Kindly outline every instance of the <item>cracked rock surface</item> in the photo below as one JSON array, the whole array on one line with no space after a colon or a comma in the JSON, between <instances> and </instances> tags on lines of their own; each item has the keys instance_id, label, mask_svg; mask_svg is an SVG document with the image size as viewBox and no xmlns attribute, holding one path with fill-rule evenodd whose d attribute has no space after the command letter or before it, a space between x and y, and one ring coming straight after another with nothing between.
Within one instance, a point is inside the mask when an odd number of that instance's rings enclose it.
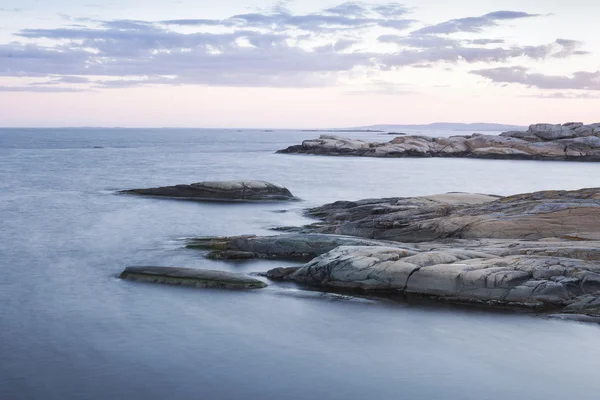
<instances>
[{"instance_id":1,"label":"cracked rock surface","mask_svg":"<svg viewBox=\"0 0 600 400\"><path fill-rule=\"evenodd\" d=\"M455 301L508 305L524 307L561 309L565 312L595 315L600 312L600 261L586 259L536 255L509 255L499 256L485 248L454 247L411 254L397 248L379 246L373 247L353 247L341 246L298 268L274 269L265 275L276 280L288 280L310 285L339 289L351 289L369 292L386 292L423 295Z\"/></svg>"}]
</instances>

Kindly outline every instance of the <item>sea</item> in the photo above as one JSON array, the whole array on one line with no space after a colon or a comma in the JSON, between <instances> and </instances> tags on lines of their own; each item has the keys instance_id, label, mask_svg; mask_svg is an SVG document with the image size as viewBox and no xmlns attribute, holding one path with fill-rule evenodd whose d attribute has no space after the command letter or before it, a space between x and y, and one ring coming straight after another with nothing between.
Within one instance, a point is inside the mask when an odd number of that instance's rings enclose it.
<instances>
[{"instance_id":1,"label":"sea","mask_svg":"<svg viewBox=\"0 0 600 400\"><path fill-rule=\"evenodd\" d=\"M233 262L207 260L201 251L185 249L185 238L216 235L275 234L274 227L297 226L312 222L302 214L303 209L338 200L424 195L456 191L506 195L549 189L574 189L600 186L600 163L451 159L387 159L274 154L276 150L319 136L319 132L282 130L149 129L0 129L0 400L41 399L205 399L209 400L332 399L414 400L599 399L600 325L550 319L523 313L487 311L432 304L398 302L307 291L290 284L273 283L266 289L242 292L137 283L117 279L124 267L138 265L175 266L252 273L297 263L268 260ZM241 180L264 180L284 185L302 200L298 202L247 204L199 203L118 195L120 189L153 187L210 180ZM372 132L346 132L344 136L374 141L390 140L390 136ZM419 132L431 136L464 134L469 132Z\"/></svg>"}]
</instances>

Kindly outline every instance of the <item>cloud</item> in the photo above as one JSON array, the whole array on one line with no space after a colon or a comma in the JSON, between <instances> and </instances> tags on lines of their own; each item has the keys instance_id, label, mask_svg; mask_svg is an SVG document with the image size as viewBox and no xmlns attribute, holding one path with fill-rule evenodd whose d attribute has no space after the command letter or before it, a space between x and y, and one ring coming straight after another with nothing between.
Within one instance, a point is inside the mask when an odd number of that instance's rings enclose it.
<instances>
[{"instance_id":1,"label":"cloud","mask_svg":"<svg viewBox=\"0 0 600 400\"><path fill-rule=\"evenodd\" d=\"M506 42L502 39L475 39L470 41L473 44L481 45L498 44L503 44Z\"/></svg>"},{"instance_id":2,"label":"cloud","mask_svg":"<svg viewBox=\"0 0 600 400\"><path fill-rule=\"evenodd\" d=\"M525 96L530 97L546 99L558 99L562 100L569 99L600 99L600 94L592 93L589 92L577 93L553 92L555 93L547 93L549 94L544 93Z\"/></svg>"},{"instance_id":3,"label":"cloud","mask_svg":"<svg viewBox=\"0 0 600 400\"><path fill-rule=\"evenodd\" d=\"M368 14L369 10L359 3L357 2L347 2L324 10L325 12L333 14L340 15L358 17L363 17Z\"/></svg>"},{"instance_id":4,"label":"cloud","mask_svg":"<svg viewBox=\"0 0 600 400\"><path fill-rule=\"evenodd\" d=\"M415 21L405 18L410 9L397 3L375 5L363 2L348 2L314 13L294 14L281 3L269 10L236 15L223 19L186 19L155 21L117 19L104 21L64 16L69 21L77 21L83 24L40 29L30 28L13 33L18 40L0 45L0 76L46 78L30 87L57 88L73 84L93 88L124 88L148 85L177 85L194 84L228 86L283 87L317 87L340 84L356 76L372 80L380 72L405 67L432 68L441 63L502 63L525 57L535 60L570 57L584 54L580 42L561 38L549 44L527 45L509 44L498 38L469 37L460 39L431 33L403 32ZM536 16L522 12L500 11L479 17L454 20L430 27L436 33L449 23L457 29L478 30L501 21ZM380 93L384 91L378 83L373 90ZM380 34L376 43L372 38L375 33ZM402 90L392 85L395 94Z\"/></svg>"},{"instance_id":5,"label":"cloud","mask_svg":"<svg viewBox=\"0 0 600 400\"><path fill-rule=\"evenodd\" d=\"M374 7L373 10L380 15L386 17L396 17L404 15L409 12L409 8L401 4L393 2L393 3L384 4Z\"/></svg>"},{"instance_id":6,"label":"cloud","mask_svg":"<svg viewBox=\"0 0 600 400\"><path fill-rule=\"evenodd\" d=\"M502 39L454 39L446 36L442 36L426 34L419 34L411 33L409 36L405 36L394 34L379 35L378 40L383 43L394 43L399 45L420 48L434 48L453 47L469 45L480 45L503 44L506 42ZM564 40L564 46L567 47L573 46L578 47L582 44L576 41L568 41Z\"/></svg>"},{"instance_id":7,"label":"cloud","mask_svg":"<svg viewBox=\"0 0 600 400\"><path fill-rule=\"evenodd\" d=\"M31 85L37 86L44 85L48 85L71 84L86 84L91 82L88 78L75 76L58 76L56 77L52 77L52 79L40 82L31 83Z\"/></svg>"},{"instance_id":8,"label":"cloud","mask_svg":"<svg viewBox=\"0 0 600 400\"><path fill-rule=\"evenodd\" d=\"M489 69L484 69L472 71L473 74L476 74L497 83L516 83L526 85L530 87L542 89L550 89L600 91L600 71L594 72L579 71L574 73L570 76L556 75L547 75L539 73L531 73L526 67L501 67Z\"/></svg>"},{"instance_id":9,"label":"cloud","mask_svg":"<svg viewBox=\"0 0 600 400\"><path fill-rule=\"evenodd\" d=\"M499 21L511 20L536 17L541 16L538 14L530 14L525 12L511 11L496 11L477 17L469 17L451 20L434 25L422 28L414 32L418 34L450 34L460 32L469 32L476 33L481 32L484 28L496 26Z\"/></svg>"},{"instance_id":10,"label":"cloud","mask_svg":"<svg viewBox=\"0 0 600 400\"><path fill-rule=\"evenodd\" d=\"M329 8L317 13L296 15L291 13L283 7L276 7L272 12L239 14L222 20L212 19L180 19L159 21L165 25L190 26L217 26L241 28L256 28L280 31L282 30L295 29L312 32L333 32L351 29L368 29L376 26L401 30L408 29L415 21L411 19L401 19L408 11L404 6L395 3L377 6L359 2L348 2Z\"/></svg>"},{"instance_id":11,"label":"cloud","mask_svg":"<svg viewBox=\"0 0 600 400\"><path fill-rule=\"evenodd\" d=\"M441 48L458 46L462 43L459 40L431 35L416 35L404 36L393 34L386 34L378 37L378 40L383 43L393 43L404 46L419 48Z\"/></svg>"},{"instance_id":12,"label":"cloud","mask_svg":"<svg viewBox=\"0 0 600 400\"><path fill-rule=\"evenodd\" d=\"M87 89L70 88L60 87L56 87L34 86L0 86L0 92L24 92L47 93L55 93L59 92L66 93L87 92L91 90Z\"/></svg>"},{"instance_id":13,"label":"cloud","mask_svg":"<svg viewBox=\"0 0 600 400\"><path fill-rule=\"evenodd\" d=\"M382 57L382 62L388 68L396 66L407 66L417 64L443 62L455 63L460 61L470 63L482 62L489 63L505 62L514 58L525 57L541 60L551 58L565 58L576 54L577 48L563 42L555 42L544 45L534 46L491 47L471 46L469 41L461 41L435 36L412 36L394 40L400 44L414 47Z\"/></svg>"},{"instance_id":14,"label":"cloud","mask_svg":"<svg viewBox=\"0 0 600 400\"><path fill-rule=\"evenodd\" d=\"M374 81L365 89L351 90L346 91L346 94L353 95L373 95L400 96L414 94L415 92L408 88L406 84L402 84L392 83L385 81L381 81L378 80Z\"/></svg>"}]
</instances>

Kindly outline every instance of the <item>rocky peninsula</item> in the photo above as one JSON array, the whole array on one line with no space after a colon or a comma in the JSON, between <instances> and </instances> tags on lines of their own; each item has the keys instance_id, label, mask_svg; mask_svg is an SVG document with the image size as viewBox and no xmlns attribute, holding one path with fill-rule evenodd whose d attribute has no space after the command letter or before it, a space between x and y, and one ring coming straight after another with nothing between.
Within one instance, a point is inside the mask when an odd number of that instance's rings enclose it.
<instances>
[{"instance_id":1,"label":"rocky peninsula","mask_svg":"<svg viewBox=\"0 0 600 400\"><path fill-rule=\"evenodd\" d=\"M545 160L588 161L600 161L600 123L587 125L573 122L560 125L546 124L532 124L527 131L511 131L496 135L475 134L446 137L412 136L401 136L385 143L371 143L360 140L344 138L339 136L323 135L316 139L304 141L301 145L292 146L277 152L287 154L305 154L339 156L385 157L452 157L502 159Z\"/></svg>"},{"instance_id":2,"label":"rocky peninsula","mask_svg":"<svg viewBox=\"0 0 600 400\"><path fill-rule=\"evenodd\" d=\"M123 190L119 192L123 194L138 195L152 197L199 201L238 202L251 201L279 201L294 200L295 198L287 188L268 182L251 180L253 181L213 181L145 189L139 189Z\"/></svg>"},{"instance_id":3,"label":"rocky peninsula","mask_svg":"<svg viewBox=\"0 0 600 400\"><path fill-rule=\"evenodd\" d=\"M243 253L246 258L303 258L312 260L298 267L275 268L263 274L272 280L292 281L306 286L337 292L355 291L404 297L417 296L459 303L477 304L492 307L514 307L573 315L600 317L600 188L571 191L546 191L503 197L477 194L451 193L443 195L405 198L370 199L354 202L342 201L307 210L307 214L322 221L304 227L291 234L258 237L254 236L204 238L189 241L189 247L212 250L212 254L226 259L229 255Z\"/></svg>"}]
</instances>

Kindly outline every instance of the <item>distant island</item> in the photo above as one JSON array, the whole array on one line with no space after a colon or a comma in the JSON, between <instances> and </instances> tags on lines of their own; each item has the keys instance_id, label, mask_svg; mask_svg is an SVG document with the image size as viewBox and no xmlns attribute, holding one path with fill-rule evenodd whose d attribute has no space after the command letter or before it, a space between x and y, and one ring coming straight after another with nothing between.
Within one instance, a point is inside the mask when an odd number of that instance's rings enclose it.
<instances>
[{"instance_id":1,"label":"distant island","mask_svg":"<svg viewBox=\"0 0 600 400\"><path fill-rule=\"evenodd\" d=\"M430 124L414 125L385 124L366 126L362 127L350 128L348 129L359 131L385 131L387 132L409 130L431 130L454 131L513 131L527 129L523 126L492 123L455 123L439 122Z\"/></svg>"},{"instance_id":2,"label":"distant island","mask_svg":"<svg viewBox=\"0 0 600 400\"><path fill-rule=\"evenodd\" d=\"M335 156L384 157L392 158L405 157L453 157L498 159L588 161L600 162L600 123L585 125L580 122L569 122L561 125L547 124L533 124L526 130L511 130L498 134L494 132L463 134L447 136L434 136L417 134L405 135L395 133L396 137L388 142L373 142L333 135L321 135L318 139L306 140L299 144L278 151L278 153L295 154L307 154Z\"/></svg>"}]
</instances>

